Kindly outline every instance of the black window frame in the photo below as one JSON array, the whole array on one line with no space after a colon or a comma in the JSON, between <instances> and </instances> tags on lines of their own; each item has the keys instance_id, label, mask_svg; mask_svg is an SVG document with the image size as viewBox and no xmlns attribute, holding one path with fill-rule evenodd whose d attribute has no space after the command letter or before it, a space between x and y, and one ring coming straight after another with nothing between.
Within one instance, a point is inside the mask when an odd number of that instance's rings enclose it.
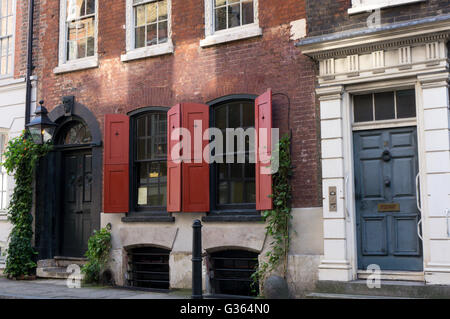
<instances>
[{"instance_id":1,"label":"black window frame","mask_svg":"<svg viewBox=\"0 0 450 319\"><path fill-rule=\"evenodd\" d=\"M246 204L229 204L221 206L217 205L217 193L218 189L217 176L217 163L210 163L210 211L207 216L203 217L203 221L233 221L237 222L242 221L242 222L251 221L261 221L262 219L260 212L256 208L256 203ZM210 127L215 127L215 108L225 104L234 102L245 101L254 103L258 96L249 94L238 94L236 95L228 95L211 101L206 104L210 107Z\"/></svg>"},{"instance_id":2,"label":"black window frame","mask_svg":"<svg viewBox=\"0 0 450 319\"><path fill-rule=\"evenodd\" d=\"M137 185L138 187L137 178L138 174L137 170L137 166L135 163L135 157L137 144L135 139L137 126L136 125L138 117L153 113L167 113L170 108L168 107L145 107L133 111L127 114L130 118L130 142L129 161L130 165L129 168L130 174L129 178L130 182L129 195L129 212L123 221L128 222L154 221L157 222L166 222L174 220L167 211L167 206L155 207L146 207L138 208L137 201ZM167 158L161 161L167 162ZM150 217L147 220L146 217Z\"/></svg>"}]
</instances>

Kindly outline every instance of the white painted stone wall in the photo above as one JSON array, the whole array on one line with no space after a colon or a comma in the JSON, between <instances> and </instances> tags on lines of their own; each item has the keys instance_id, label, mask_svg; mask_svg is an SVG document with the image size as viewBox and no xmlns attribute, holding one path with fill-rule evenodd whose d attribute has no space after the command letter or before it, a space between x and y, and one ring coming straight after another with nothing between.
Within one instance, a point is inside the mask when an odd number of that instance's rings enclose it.
<instances>
[{"instance_id":1,"label":"white painted stone wall","mask_svg":"<svg viewBox=\"0 0 450 319\"><path fill-rule=\"evenodd\" d=\"M24 79L5 79L0 81L0 131L8 133L8 139L16 137L24 130L25 116L25 98L26 88ZM7 220L5 211L0 212L0 247L3 253L7 247L7 242L11 227L10 223ZM7 186L8 198L12 194L14 187L14 178L11 176L8 177ZM33 82L32 103L32 112L34 112L36 98L35 93L35 82ZM0 256L1 260L5 256Z\"/></svg>"},{"instance_id":2,"label":"white painted stone wall","mask_svg":"<svg viewBox=\"0 0 450 319\"><path fill-rule=\"evenodd\" d=\"M421 166L421 173L423 222L425 259L425 280L431 284L450 284L450 111L448 82L450 77L448 72L419 76L422 98L420 111L422 119L419 126L422 126L421 135L424 145L423 152L423 162Z\"/></svg>"},{"instance_id":3,"label":"white painted stone wall","mask_svg":"<svg viewBox=\"0 0 450 319\"><path fill-rule=\"evenodd\" d=\"M110 265L117 285L125 285L126 261L126 248L138 245L152 245L171 250L169 262L170 268L170 286L174 289L190 289L192 282L192 255L192 224L195 219L201 219L205 214L180 213L182 214L174 214L175 223L124 223L120 220L125 214L101 214L101 224L103 228L110 222L112 226L112 249ZM288 281L292 296L304 296L305 292L313 289L318 277L318 266L323 253L322 208L313 208L293 209L292 234L292 240L288 265ZM264 223L203 222L202 235L202 243L204 254L226 248L242 248L260 253L262 259L269 246L269 241L266 237ZM203 267L203 288L209 292L209 283L206 265L204 262Z\"/></svg>"}]
</instances>

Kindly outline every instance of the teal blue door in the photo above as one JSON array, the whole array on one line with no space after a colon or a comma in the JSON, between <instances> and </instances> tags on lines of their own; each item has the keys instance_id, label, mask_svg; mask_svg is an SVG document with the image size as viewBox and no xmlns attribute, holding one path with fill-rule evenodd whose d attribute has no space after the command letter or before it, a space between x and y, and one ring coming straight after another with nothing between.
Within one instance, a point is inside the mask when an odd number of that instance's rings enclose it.
<instances>
[{"instance_id":1,"label":"teal blue door","mask_svg":"<svg viewBox=\"0 0 450 319\"><path fill-rule=\"evenodd\" d=\"M418 223L421 217L417 208L416 193L416 176L418 172L417 140L416 127L400 128L354 132L354 143L355 189L358 251L358 269L365 269L372 264L379 265L382 270L415 271L423 271L422 244L418 234Z\"/></svg>"}]
</instances>

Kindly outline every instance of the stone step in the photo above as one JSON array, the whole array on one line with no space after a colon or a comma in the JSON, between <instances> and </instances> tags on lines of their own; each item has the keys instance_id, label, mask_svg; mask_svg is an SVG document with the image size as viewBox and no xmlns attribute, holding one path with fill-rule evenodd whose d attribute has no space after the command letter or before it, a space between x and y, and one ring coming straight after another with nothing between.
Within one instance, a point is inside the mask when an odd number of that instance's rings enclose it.
<instances>
[{"instance_id":1,"label":"stone step","mask_svg":"<svg viewBox=\"0 0 450 319\"><path fill-rule=\"evenodd\" d=\"M85 258L71 257L67 257L55 256L54 259L57 267L66 267L70 265L75 264L81 266L85 265L86 264L88 260Z\"/></svg>"},{"instance_id":2,"label":"stone step","mask_svg":"<svg viewBox=\"0 0 450 319\"><path fill-rule=\"evenodd\" d=\"M311 293L307 295L307 299L411 299L411 298L401 297L385 296L363 295L340 294L329 293Z\"/></svg>"},{"instance_id":3,"label":"stone step","mask_svg":"<svg viewBox=\"0 0 450 319\"><path fill-rule=\"evenodd\" d=\"M358 280L347 282L331 281L318 281L314 293L345 295L358 295L384 297L419 298L427 298L450 299L450 286L436 285L427 285L423 282L409 281L393 281L381 280L381 288L369 288L367 284L366 280Z\"/></svg>"},{"instance_id":4,"label":"stone step","mask_svg":"<svg viewBox=\"0 0 450 319\"><path fill-rule=\"evenodd\" d=\"M40 278L57 279L67 279L72 274L71 272L67 272L67 267L45 267L39 268L39 266L36 270L36 276ZM80 279L84 278L83 277L83 274L79 273Z\"/></svg>"}]
</instances>

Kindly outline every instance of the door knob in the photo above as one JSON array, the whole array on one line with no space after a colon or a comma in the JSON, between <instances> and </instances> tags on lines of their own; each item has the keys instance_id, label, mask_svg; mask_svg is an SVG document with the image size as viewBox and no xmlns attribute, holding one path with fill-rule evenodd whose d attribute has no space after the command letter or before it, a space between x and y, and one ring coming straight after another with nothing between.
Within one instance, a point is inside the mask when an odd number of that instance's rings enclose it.
<instances>
[{"instance_id":1,"label":"door knob","mask_svg":"<svg viewBox=\"0 0 450 319\"><path fill-rule=\"evenodd\" d=\"M384 181L384 183L386 187L390 187L391 186L391 182L390 179L386 178Z\"/></svg>"}]
</instances>

